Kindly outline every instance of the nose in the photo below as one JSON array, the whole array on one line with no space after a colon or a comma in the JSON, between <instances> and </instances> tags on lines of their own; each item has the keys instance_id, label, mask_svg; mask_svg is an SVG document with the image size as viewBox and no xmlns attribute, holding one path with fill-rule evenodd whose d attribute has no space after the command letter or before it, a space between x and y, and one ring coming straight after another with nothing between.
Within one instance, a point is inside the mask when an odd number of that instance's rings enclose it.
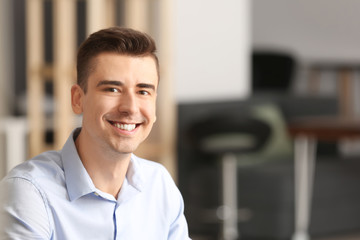
<instances>
[{"instance_id":1,"label":"nose","mask_svg":"<svg viewBox=\"0 0 360 240\"><path fill-rule=\"evenodd\" d=\"M128 92L129 93L124 93L119 101L119 104L118 109L121 114L131 115L137 112L138 110L138 104L136 98L137 97L133 94Z\"/></svg>"}]
</instances>

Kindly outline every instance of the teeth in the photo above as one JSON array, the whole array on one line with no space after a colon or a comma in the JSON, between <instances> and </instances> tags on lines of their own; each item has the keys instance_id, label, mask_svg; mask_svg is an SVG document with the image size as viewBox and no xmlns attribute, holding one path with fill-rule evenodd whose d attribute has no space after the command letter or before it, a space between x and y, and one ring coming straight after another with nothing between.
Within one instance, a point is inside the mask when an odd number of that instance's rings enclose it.
<instances>
[{"instance_id":1,"label":"teeth","mask_svg":"<svg viewBox=\"0 0 360 240\"><path fill-rule=\"evenodd\" d=\"M130 131L134 130L136 126L135 124L126 124L114 123L114 126L118 128L123 130Z\"/></svg>"}]
</instances>

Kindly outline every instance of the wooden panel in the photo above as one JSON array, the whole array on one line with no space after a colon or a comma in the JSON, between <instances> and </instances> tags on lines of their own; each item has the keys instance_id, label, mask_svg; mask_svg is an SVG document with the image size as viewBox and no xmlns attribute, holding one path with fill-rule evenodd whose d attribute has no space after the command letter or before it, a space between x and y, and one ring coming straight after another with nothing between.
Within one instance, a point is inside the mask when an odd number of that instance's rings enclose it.
<instances>
[{"instance_id":1,"label":"wooden panel","mask_svg":"<svg viewBox=\"0 0 360 240\"><path fill-rule=\"evenodd\" d=\"M43 78L41 72L44 65L44 35L43 28L43 0L26 0L26 31L27 66L27 114L29 122L30 133L29 134L29 155L33 156L42 152L43 148L45 118L43 110L44 90Z\"/></svg>"},{"instance_id":2,"label":"wooden panel","mask_svg":"<svg viewBox=\"0 0 360 240\"><path fill-rule=\"evenodd\" d=\"M126 27L130 27L135 29L149 33L149 0L125 0L125 23Z\"/></svg>"},{"instance_id":3,"label":"wooden panel","mask_svg":"<svg viewBox=\"0 0 360 240\"><path fill-rule=\"evenodd\" d=\"M353 93L354 82L353 69L349 68L343 68L339 70L338 88L339 108L340 115L347 118L353 118L355 114L354 113L354 102L353 104L354 97L352 93Z\"/></svg>"},{"instance_id":4,"label":"wooden panel","mask_svg":"<svg viewBox=\"0 0 360 240\"><path fill-rule=\"evenodd\" d=\"M107 27L109 27L114 26L116 21L116 15L115 0L105 0L105 18L106 16L105 23Z\"/></svg>"},{"instance_id":5,"label":"wooden panel","mask_svg":"<svg viewBox=\"0 0 360 240\"><path fill-rule=\"evenodd\" d=\"M54 10L53 14L54 18L54 67L53 65L54 73L54 87L55 107L54 124L55 140L54 144L55 149L60 149L66 141L74 126L73 121L74 116L72 112L70 99L71 97L70 92L71 86L75 81L75 68L74 70L76 52L75 48L76 36L76 20L75 18L76 4L75 0L54 0Z\"/></svg>"},{"instance_id":6,"label":"wooden panel","mask_svg":"<svg viewBox=\"0 0 360 240\"><path fill-rule=\"evenodd\" d=\"M114 0L87 0L87 34L90 34L103 28L109 27L114 25L115 23L115 4Z\"/></svg>"},{"instance_id":7,"label":"wooden panel","mask_svg":"<svg viewBox=\"0 0 360 240\"><path fill-rule=\"evenodd\" d=\"M171 174L176 182L177 178L176 143L175 145L176 131L176 105L174 97L173 80L174 79L173 72L173 41L172 37L174 34L172 31L173 27L172 23L173 9L173 1L163 0L159 0L159 18L157 22L161 25L157 27L160 28L158 42L159 54L159 58L161 62L161 84L158 103L159 112L158 113L161 129L160 134L162 142L162 147L163 151L160 162L161 161Z\"/></svg>"}]
</instances>

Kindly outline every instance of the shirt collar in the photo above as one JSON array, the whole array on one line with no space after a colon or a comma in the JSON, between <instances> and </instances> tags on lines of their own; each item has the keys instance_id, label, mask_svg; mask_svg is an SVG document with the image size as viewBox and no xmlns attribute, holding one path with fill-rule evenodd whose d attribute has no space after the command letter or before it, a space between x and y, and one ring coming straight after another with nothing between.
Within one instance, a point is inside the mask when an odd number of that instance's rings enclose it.
<instances>
[{"instance_id":1,"label":"shirt collar","mask_svg":"<svg viewBox=\"0 0 360 240\"><path fill-rule=\"evenodd\" d=\"M144 186L144 177L143 170L140 159L133 154L131 156L131 161L130 161L125 180L124 181L118 196L117 201L120 204L125 202L133 198L134 197L143 190Z\"/></svg>"},{"instance_id":2,"label":"shirt collar","mask_svg":"<svg viewBox=\"0 0 360 240\"><path fill-rule=\"evenodd\" d=\"M75 200L87 194L94 192L96 189L91 179L81 161L76 148L75 143L74 137L75 135L75 140L81 129L75 129L71 134L65 144L61 152L62 159L64 168L65 180L68 193L71 201Z\"/></svg>"},{"instance_id":3,"label":"shirt collar","mask_svg":"<svg viewBox=\"0 0 360 240\"><path fill-rule=\"evenodd\" d=\"M78 154L75 144L75 140L81 129L77 128L72 132L61 151L61 155L63 163L64 168L65 178L66 185L70 200L72 201L90 193L96 192L98 191L92 181L90 177L82 163ZM137 192L141 192L143 188L144 182L144 176L141 163L139 160L139 158L132 154L130 163L127 172L125 181L126 187L123 184L121 192L124 192L124 188L133 187Z\"/></svg>"},{"instance_id":4,"label":"shirt collar","mask_svg":"<svg viewBox=\"0 0 360 240\"><path fill-rule=\"evenodd\" d=\"M138 157L133 154L131 155L131 159L126 176L127 180L128 180L129 184L139 191L141 192L143 189L144 179L143 169Z\"/></svg>"}]
</instances>

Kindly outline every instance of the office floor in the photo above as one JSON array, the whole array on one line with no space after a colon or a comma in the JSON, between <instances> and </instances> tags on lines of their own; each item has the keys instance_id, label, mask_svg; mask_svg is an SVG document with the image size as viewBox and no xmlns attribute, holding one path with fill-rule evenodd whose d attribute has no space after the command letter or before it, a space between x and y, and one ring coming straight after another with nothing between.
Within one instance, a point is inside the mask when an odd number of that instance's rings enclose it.
<instances>
[{"instance_id":1,"label":"office floor","mask_svg":"<svg viewBox=\"0 0 360 240\"><path fill-rule=\"evenodd\" d=\"M359 240L360 238L360 233L359 234L343 235L335 236L331 237L319 238L312 239L315 240Z\"/></svg>"},{"instance_id":2,"label":"office floor","mask_svg":"<svg viewBox=\"0 0 360 240\"><path fill-rule=\"evenodd\" d=\"M329 237L324 237L312 238L312 240L360 240L360 233L356 234L350 234L340 235ZM196 236L191 239L195 240L208 240L205 238Z\"/></svg>"}]
</instances>

